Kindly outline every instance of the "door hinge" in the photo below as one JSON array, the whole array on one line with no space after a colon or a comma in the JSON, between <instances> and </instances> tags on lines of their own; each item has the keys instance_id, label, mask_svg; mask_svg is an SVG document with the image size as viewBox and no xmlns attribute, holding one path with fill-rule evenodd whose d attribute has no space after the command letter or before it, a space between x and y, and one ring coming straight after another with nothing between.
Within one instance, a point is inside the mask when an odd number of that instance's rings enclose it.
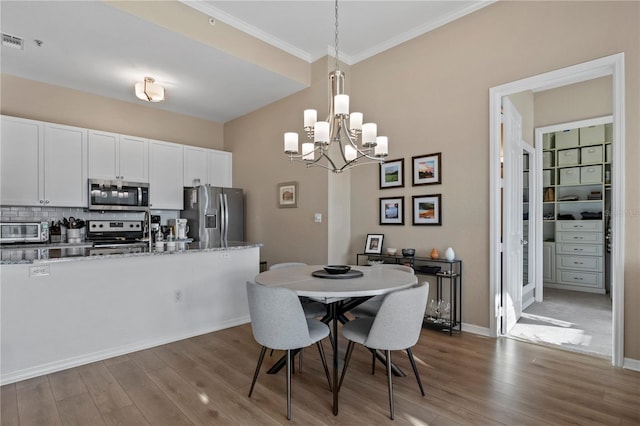
<instances>
[{"instance_id":1,"label":"door hinge","mask_svg":"<svg viewBox=\"0 0 640 426\"><path fill-rule=\"evenodd\" d=\"M502 306L498 306L496 312L496 317L498 318L502 318L503 316L503 310Z\"/></svg>"}]
</instances>

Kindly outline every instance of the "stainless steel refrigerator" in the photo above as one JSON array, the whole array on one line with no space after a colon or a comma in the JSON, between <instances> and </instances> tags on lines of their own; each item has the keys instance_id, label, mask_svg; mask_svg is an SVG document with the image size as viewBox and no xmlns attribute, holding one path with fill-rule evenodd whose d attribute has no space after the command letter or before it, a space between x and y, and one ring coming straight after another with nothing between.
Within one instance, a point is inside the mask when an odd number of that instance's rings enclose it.
<instances>
[{"instance_id":1,"label":"stainless steel refrigerator","mask_svg":"<svg viewBox=\"0 0 640 426\"><path fill-rule=\"evenodd\" d=\"M188 230L187 236L208 246L223 246L232 241L244 241L244 198L242 189L214 187L209 185L203 185L184 189L184 208L181 212L180 216L187 219Z\"/></svg>"}]
</instances>

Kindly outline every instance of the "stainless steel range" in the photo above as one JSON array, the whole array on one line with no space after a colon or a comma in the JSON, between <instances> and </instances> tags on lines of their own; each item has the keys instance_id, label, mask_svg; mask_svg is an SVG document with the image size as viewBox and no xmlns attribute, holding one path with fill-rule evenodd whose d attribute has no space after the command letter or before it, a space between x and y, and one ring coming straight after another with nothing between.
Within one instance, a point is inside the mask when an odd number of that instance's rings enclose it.
<instances>
[{"instance_id":1,"label":"stainless steel range","mask_svg":"<svg viewBox=\"0 0 640 426\"><path fill-rule=\"evenodd\" d=\"M143 246L149 244L142 241L143 235L143 221L127 220L122 221L102 220L89 220L87 224L86 239L93 242L95 247L110 247L140 245Z\"/></svg>"}]
</instances>

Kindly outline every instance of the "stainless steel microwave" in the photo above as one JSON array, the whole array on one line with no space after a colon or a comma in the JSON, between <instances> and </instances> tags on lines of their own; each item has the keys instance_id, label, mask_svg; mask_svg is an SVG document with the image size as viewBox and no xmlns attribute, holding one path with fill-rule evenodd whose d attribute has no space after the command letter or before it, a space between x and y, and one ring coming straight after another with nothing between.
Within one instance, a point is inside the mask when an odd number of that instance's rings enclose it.
<instances>
[{"instance_id":1,"label":"stainless steel microwave","mask_svg":"<svg viewBox=\"0 0 640 426\"><path fill-rule=\"evenodd\" d=\"M0 225L0 243L34 243L49 242L49 227L48 222L2 222Z\"/></svg>"},{"instance_id":2,"label":"stainless steel microwave","mask_svg":"<svg viewBox=\"0 0 640 426\"><path fill-rule=\"evenodd\" d=\"M108 210L131 211L143 211L149 208L149 184L123 181L119 180L105 180L89 179L89 210L95 210L104 211Z\"/></svg>"}]
</instances>

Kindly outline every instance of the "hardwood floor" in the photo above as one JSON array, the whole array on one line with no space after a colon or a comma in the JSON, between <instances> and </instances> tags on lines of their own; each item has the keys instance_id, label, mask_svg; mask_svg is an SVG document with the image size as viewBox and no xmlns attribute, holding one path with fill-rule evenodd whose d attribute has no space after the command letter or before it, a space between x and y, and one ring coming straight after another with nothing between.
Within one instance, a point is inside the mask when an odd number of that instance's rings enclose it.
<instances>
[{"instance_id":1,"label":"hardwood floor","mask_svg":"<svg viewBox=\"0 0 640 426\"><path fill-rule=\"evenodd\" d=\"M433 330L423 330L420 342L413 350L427 395L422 398L405 353L395 352L394 361L409 375L394 379L395 421L389 420L386 380L383 366L379 363L375 375L370 375L370 354L361 347L356 347L340 395L340 413L334 417L331 411L331 396L317 351L312 348L305 350L303 371L294 373L292 388L292 421L286 422L285 374L267 375L265 370L277 359L267 357L251 399L247 395L260 347L254 342L249 324L8 385L1 387L1 425L206 425L274 425L278 424L333 425L407 424L412 425L556 425L563 424L640 425L640 373L611 367L607 360L508 339L492 339L466 333L452 336ZM325 341L326 356L331 356L330 344ZM347 343L341 340L341 350Z\"/></svg>"}]
</instances>

